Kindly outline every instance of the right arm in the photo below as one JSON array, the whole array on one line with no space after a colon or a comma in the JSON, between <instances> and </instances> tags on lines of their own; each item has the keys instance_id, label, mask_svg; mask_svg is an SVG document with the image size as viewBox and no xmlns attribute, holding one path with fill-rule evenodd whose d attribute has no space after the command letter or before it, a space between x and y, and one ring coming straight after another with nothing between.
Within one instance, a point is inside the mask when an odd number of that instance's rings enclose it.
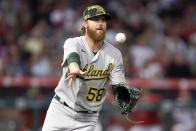
<instances>
[{"instance_id":1,"label":"right arm","mask_svg":"<svg viewBox=\"0 0 196 131\"><path fill-rule=\"evenodd\" d=\"M86 73L85 71L84 73L81 69L80 71L79 64L75 62L71 62L68 67L70 73L68 73L67 78L64 80L66 81L64 82L69 81L68 88L71 88L74 80L75 80L76 75L85 75Z\"/></svg>"},{"instance_id":2,"label":"right arm","mask_svg":"<svg viewBox=\"0 0 196 131\"><path fill-rule=\"evenodd\" d=\"M81 61L80 60L80 56L78 52L79 52L78 50L78 46L76 42L71 39L70 39L66 40L66 41L64 45L64 59L62 65L63 66L68 66L68 72L69 72L66 77L65 82L69 81L68 88L72 87L72 85L75 79L76 75L83 75L86 73L80 70Z\"/></svg>"}]
</instances>

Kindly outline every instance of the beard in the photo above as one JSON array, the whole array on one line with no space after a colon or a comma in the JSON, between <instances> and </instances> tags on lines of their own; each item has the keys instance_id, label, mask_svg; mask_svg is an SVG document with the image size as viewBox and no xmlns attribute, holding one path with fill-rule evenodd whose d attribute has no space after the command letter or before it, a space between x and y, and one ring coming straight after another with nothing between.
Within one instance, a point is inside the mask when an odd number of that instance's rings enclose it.
<instances>
[{"instance_id":1,"label":"beard","mask_svg":"<svg viewBox=\"0 0 196 131\"><path fill-rule=\"evenodd\" d=\"M87 35L93 39L93 40L97 42L98 41L103 41L105 38L105 34L106 30L105 29L99 30L93 29L88 26L86 31Z\"/></svg>"}]
</instances>

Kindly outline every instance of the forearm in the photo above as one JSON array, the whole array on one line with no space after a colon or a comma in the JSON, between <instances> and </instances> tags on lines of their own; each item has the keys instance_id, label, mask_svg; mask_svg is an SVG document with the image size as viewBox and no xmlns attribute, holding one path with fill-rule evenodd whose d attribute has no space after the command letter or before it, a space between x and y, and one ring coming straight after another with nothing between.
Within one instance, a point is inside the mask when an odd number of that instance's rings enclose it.
<instances>
[{"instance_id":1,"label":"forearm","mask_svg":"<svg viewBox=\"0 0 196 131\"><path fill-rule=\"evenodd\" d=\"M69 81L68 87L71 88L74 81L77 75L85 75L85 72L82 72L80 69L80 59L79 55L75 52L73 52L69 54L67 58L68 70L67 74L66 75L65 82Z\"/></svg>"},{"instance_id":2,"label":"forearm","mask_svg":"<svg viewBox=\"0 0 196 131\"><path fill-rule=\"evenodd\" d=\"M69 71L70 72L74 72L79 70L80 69L78 63L74 62L71 62L68 67Z\"/></svg>"}]
</instances>

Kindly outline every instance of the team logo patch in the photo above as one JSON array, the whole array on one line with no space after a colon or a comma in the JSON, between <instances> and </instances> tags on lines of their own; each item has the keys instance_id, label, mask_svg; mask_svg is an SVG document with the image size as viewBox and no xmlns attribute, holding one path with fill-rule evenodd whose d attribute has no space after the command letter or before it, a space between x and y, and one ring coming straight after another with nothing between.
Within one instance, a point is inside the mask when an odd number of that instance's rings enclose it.
<instances>
[{"instance_id":1,"label":"team logo patch","mask_svg":"<svg viewBox=\"0 0 196 131\"><path fill-rule=\"evenodd\" d=\"M116 71L120 71L119 72L121 71L123 74L124 72L124 67L121 63L121 65L119 65L116 67Z\"/></svg>"}]
</instances>

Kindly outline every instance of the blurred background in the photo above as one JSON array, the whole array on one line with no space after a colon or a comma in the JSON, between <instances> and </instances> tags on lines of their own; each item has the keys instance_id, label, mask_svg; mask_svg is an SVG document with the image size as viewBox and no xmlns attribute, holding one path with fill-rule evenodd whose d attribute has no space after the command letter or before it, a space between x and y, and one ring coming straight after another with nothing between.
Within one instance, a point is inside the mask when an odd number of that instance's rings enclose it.
<instances>
[{"instance_id":1,"label":"blurred background","mask_svg":"<svg viewBox=\"0 0 196 131\"><path fill-rule=\"evenodd\" d=\"M144 123L135 125L127 121L120 113L117 104L109 90L107 97L100 115L99 123L97 127L97 131L196 131L196 68L196 0L79 0L0 0L0 131L40 131L42 126L49 103L54 94L54 90L62 73L61 65L63 54L63 45L65 40L70 37L80 36L79 30L82 22L82 13L85 8L90 5L97 4L101 5L111 14L113 19L108 24L108 30L106 36L106 40L110 42L122 52L127 80L128 84L145 89L144 90L142 97L132 113L128 115L133 119L139 121L144 121ZM123 44L118 44L115 40L115 36L118 32L122 32L126 34L128 40Z\"/></svg>"}]
</instances>

